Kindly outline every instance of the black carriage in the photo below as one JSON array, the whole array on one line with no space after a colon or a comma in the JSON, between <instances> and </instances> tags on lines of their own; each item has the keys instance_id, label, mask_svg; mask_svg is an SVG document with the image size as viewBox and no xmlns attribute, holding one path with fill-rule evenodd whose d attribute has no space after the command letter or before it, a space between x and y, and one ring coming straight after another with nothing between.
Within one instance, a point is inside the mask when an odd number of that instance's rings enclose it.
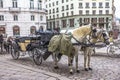
<instances>
[{"instance_id":1,"label":"black carriage","mask_svg":"<svg viewBox=\"0 0 120 80\"><path fill-rule=\"evenodd\" d=\"M20 55L20 53L23 55L25 55L27 52L32 59L33 57L33 62L34 60L35 64L40 65L42 62L42 60L46 60L51 54L52 53L48 52L48 47L47 49L50 40L53 35L57 34L59 34L54 32L48 31L44 31L46 32L37 32L35 36L21 37L16 38L15 37L14 42L13 41L11 47L10 52L13 58L14 59L18 59Z\"/></svg>"},{"instance_id":2,"label":"black carriage","mask_svg":"<svg viewBox=\"0 0 120 80\"><path fill-rule=\"evenodd\" d=\"M24 37L20 37L14 38L14 40L11 45L10 50L11 56L12 54L13 59L18 59L20 55L21 52L23 56L24 55L26 55L24 54L29 53L33 50L32 49L31 46L32 48L31 44L33 43L37 43L40 39L41 38L40 35L38 36L32 36Z\"/></svg>"}]
</instances>

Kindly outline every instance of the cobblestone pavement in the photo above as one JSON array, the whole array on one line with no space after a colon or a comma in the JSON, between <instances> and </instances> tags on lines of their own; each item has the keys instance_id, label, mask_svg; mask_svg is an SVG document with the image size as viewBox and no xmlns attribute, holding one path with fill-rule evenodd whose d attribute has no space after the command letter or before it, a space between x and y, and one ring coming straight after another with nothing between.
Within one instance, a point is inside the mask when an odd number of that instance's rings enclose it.
<instances>
[{"instance_id":1,"label":"cobblestone pavement","mask_svg":"<svg viewBox=\"0 0 120 80\"><path fill-rule=\"evenodd\" d=\"M59 67L59 69L57 70L54 69L53 66L52 58L50 57L39 66L35 65L31 58L27 57L25 57L21 56L18 60L13 60L11 56L12 55L0 55L0 57L4 58L5 57L5 60L9 62L12 62L12 64L17 64L27 66L28 68L24 68L20 70L19 69L16 65L15 67L12 65L10 68L9 66L11 66L7 63L4 64L4 66L8 66L9 67L7 68L3 68L4 59L0 62L0 67L2 67L2 68L3 74L1 76L0 74L1 79L6 79L6 77L8 77L10 78L6 80L19 80L17 79L13 79L8 76L10 76L12 75L13 78L17 77L21 77L18 79L27 80L32 80L30 79L37 80L42 80L42 79L46 80L46 79L50 80L51 77L51 80L55 79L56 80L61 78L59 77L63 77L67 79L60 79L63 80L69 79L74 80L120 80L120 57L115 58L115 57L112 58L107 56L104 49L99 49L97 53L93 56L92 55L91 62L91 67L94 69L91 71L84 71L83 62L83 55L80 54L79 57L79 63L80 73L76 73L76 72L72 75L69 74L69 70L67 65L67 61L68 61L66 56L63 56L58 65ZM34 71L34 69L41 70L45 72L46 72L46 74L41 72L38 72ZM12 74L7 74L11 69L13 69ZM44 76L39 79L38 77L40 77L42 75ZM33 69L31 70L28 69L31 68ZM4 73L3 69L6 71ZM74 64L74 68L75 70L75 66ZM8 72L7 70L8 69ZM47 74L48 73L50 74ZM58 76L55 76L56 75Z\"/></svg>"}]
</instances>

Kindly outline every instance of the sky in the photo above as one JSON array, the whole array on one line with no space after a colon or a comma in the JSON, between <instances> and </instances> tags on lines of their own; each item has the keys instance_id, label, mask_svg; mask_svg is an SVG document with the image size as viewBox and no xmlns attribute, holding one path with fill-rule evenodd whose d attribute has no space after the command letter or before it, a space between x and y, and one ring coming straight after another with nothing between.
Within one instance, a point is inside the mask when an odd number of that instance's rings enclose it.
<instances>
[{"instance_id":1,"label":"sky","mask_svg":"<svg viewBox=\"0 0 120 80\"><path fill-rule=\"evenodd\" d=\"M120 18L120 0L114 0L114 4L116 8L115 14L117 18Z\"/></svg>"}]
</instances>

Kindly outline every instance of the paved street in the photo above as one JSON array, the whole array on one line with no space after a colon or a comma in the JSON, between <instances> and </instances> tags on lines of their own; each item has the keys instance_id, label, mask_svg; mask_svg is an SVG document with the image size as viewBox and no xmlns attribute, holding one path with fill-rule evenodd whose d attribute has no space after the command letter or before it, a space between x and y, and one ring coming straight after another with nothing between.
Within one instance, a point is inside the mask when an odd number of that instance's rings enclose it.
<instances>
[{"instance_id":1,"label":"paved street","mask_svg":"<svg viewBox=\"0 0 120 80\"><path fill-rule=\"evenodd\" d=\"M59 69L57 70L54 69L53 66L52 58L50 57L39 66L35 65L31 58L22 56L18 60L14 60L12 59L10 54L0 55L0 80L68 80L66 79L75 80L120 80L120 58L110 57L109 58L105 52L106 51L104 47L103 49L97 49L97 54L93 55L91 59L91 67L94 69L91 71L84 71L83 62L83 55L80 54L79 57L79 63L80 73L75 73L72 75L69 74L69 70L67 64L67 57L65 56L63 56L61 60L58 65L59 65ZM74 68L75 70L75 66L74 64Z\"/></svg>"}]
</instances>

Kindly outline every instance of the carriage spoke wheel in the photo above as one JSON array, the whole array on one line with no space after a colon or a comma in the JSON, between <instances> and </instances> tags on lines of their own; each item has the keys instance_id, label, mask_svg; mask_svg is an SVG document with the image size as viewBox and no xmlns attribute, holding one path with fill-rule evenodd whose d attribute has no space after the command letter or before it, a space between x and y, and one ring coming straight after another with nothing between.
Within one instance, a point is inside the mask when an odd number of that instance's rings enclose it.
<instances>
[{"instance_id":1,"label":"carriage spoke wheel","mask_svg":"<svg viewBox=\"0 0 120 80\"><path fill-rule=\"evenodd\" d=\"M11 54L13 59L17 60L19 58L20 54L20 52L15 50L15 49L12 45L11 47Z\"/></svg>"},{"instance_id":2,"label":"carriage spoke wheel","mask_svg":"<svg viewBox=\"0 0 120 80\"><path fill-rule=\"evenodd\" d=\"M40 65L42 62L42 58L41 51L39 49L35 48L35 50L34 48L32 52L33 54L33 61L34 61L36 65Z\"/></svg>"},{"instance_id":3,"label":"carriage spoke wheel","mask_svg":"<svg viewBox=\"0 0 120 80\"><path fill-rule=\"evenodd\" d=\"M57 62L59 62L61 58L62 54L58 53L52 53L52 59Z\"/></svg>"},{"instance_id":4,"label":"carriage spoke wheel","mask_svg":"<svg viewBox=\"0 0 120 80\"><path fill-rule=\"evenodd\" d=\"M119 57L120 56L119 51L120 53L120 50L119 46L112 44L109 46L108 45L107 52L108 56L113 57Z\"/></svg>"}]
</instances>

